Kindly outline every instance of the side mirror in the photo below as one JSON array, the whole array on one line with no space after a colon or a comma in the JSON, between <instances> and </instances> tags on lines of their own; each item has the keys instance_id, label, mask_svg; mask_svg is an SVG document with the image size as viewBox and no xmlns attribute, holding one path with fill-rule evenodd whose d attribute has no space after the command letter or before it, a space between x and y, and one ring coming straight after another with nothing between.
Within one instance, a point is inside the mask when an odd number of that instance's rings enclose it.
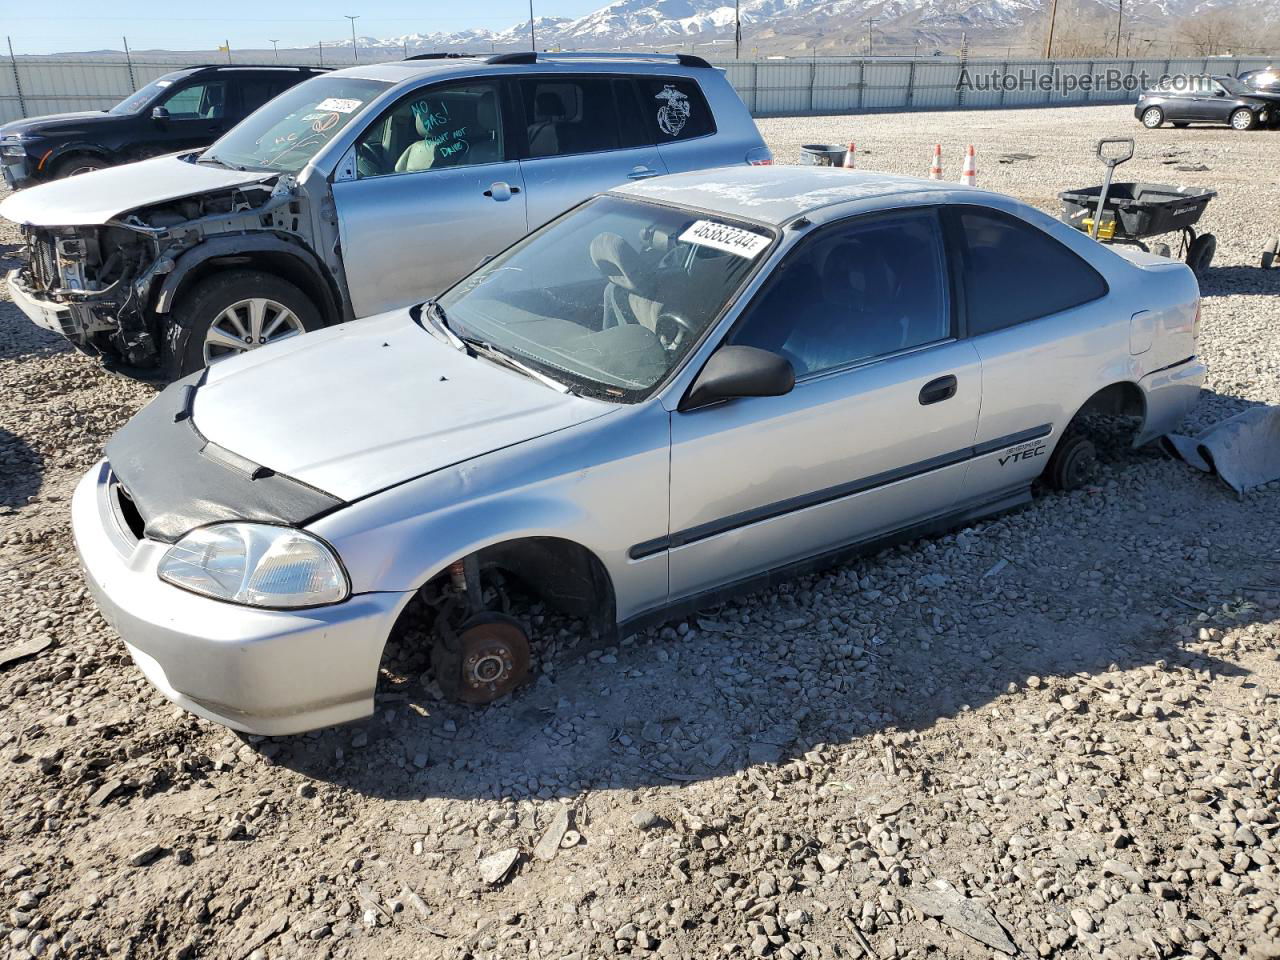
<instances>
[{"instance_id":1,"label":"side mirror","mask_svg":"<svg viewBox=\"0 0 1280 960\"><path fill-rule=\"evenodd\" d=\"M712 355L679 406L679 411L687 411L725 400L748 397L785 395L793 389L795 382L794 371L789 361L779 355L754 347L739 345L722 346Z\"/></svg>"},{"instance_id":2,"label":"side mirror","mask_svg":"<svg viewBox=\"0 0 1280 960\"><path fill-rule=\"evenodd\" d=\"M165 106L157 106L153 108L151 115L153 120L162 122L168 120L170 116L169 112Z\"/></svg>"}]
</instances>

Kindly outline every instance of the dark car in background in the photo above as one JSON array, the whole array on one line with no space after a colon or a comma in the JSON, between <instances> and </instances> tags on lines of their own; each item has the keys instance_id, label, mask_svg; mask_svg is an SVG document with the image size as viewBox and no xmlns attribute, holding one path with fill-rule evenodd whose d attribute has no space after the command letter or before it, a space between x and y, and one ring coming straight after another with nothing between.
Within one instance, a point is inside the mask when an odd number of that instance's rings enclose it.
<instances>
[{"instance_id":1,"label":"dark car in background","mask_svg":"<svg viewBox=\"0 0 1280 960\"><path fill-rule=\"evenodd\" d=\"M1264 69L1243 72L1237 77L1240 81L1257 91L1272 93L1280 92L1280 73L1272 65Z\"/></svg>"},{"instance_id":2,"label":"dark car in background","mask_svg":"<svg viewBox=\"0 0 1280 960\"><path fill-rule=\"evenodd\" d=\"M1208 123L1226 125L1236 130L1245 131L1261 126L1275 126L1280 112L1280 93L1266 93L1254 88L1235 78L1224 76L1191 75L1164 78L1158 85L1141 93L1135 107L1135 116L1147 129L1155 129L1170 121L1175 127L1184 127L1192 123Z\"/></svg>"},{"instance_id":3,"label":"dark car in background","mask_svg":"<svg viewBox=\"0 0 1280 960\"><path fill-rule=\"evenodd\" d=\"M0 125L0 163L6 183L15 188L160 155L207 146L263 104L300 82L325 71L321 67L204 65L167 73L107 110L49 115L19 120Z\"/></svg>"}]
</instances>

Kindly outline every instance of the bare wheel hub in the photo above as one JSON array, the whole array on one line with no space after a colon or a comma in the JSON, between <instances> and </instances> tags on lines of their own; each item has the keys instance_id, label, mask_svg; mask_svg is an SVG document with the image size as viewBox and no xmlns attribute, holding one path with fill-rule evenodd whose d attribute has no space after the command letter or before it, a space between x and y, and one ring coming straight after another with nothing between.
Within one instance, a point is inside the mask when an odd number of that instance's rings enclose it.
<instances>
[{"instance_id":1,"label":"bare wheel hub","mask_svg":"<svg viewBox=\"0 0 1280 960\"><path fill-rule=\"evenodd\" d=\"M438 642L433 652L433 660L439 685L447 695L464 702L479 704L491 703L515 689L528 675L530 667L530 650L527 635L516 620L499 614L482 614L465 623L452 643Z\"/></svg>"}]
</instances>

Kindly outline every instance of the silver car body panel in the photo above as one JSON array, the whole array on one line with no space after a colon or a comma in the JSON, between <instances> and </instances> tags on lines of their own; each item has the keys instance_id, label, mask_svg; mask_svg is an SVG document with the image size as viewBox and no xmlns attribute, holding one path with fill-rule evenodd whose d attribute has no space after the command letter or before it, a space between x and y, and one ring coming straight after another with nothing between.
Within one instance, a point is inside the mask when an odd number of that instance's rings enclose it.
<instances>
[{"instance_id":1,"label":"silver car body panel","mask_svg":"<svg viewBox=\"0 0 1280 960\"><path fill-rule=\"evenodd\" d=\"M290 377L282 379L272 356L287 343L250 353L243 363L214 365L195 396L192 419L199 432L212 442L271 469L349 501L421 475L619 410L616 405L559 393L515 371L486 360L471 358L422 329L403 312L331 327L300 339L290 354ZM333 390L333 375L339 369L344 382L368 386L350 392Z\"/></svg>"},{"instance_id":2,"label":"silver car body panel","mask_svg":"<svg viewBox=\"0 0 1280 960\"><path fill-rule=\"evenodd\" d=\"M305 524L341 556L357 598L384 593L402 598L478 549L527 538L555 537L577 543L600 561L610 580L615 618L623 630L840 549L921 533L1022 502L1073 415L1099 390L1119 383L1138 388L1145 406L1144 436L1171 429L1194 404L1205 367L1194 357L1198 287L1184 264L1133 262L1012 198L929 181L845 172L745 168L628 185L614 192L782 228L781 239L724 316L658 392L633 406L580 401L457 352L408 320L392 316L295 340L219 366L196 395L194 422L236 453L349 496L351 502ZM937 343L802 380L785 396L743 399L682 413L678 402L773 268L816 227L860 214L939 203L978 204L1006 211L1046 231L1091 263L1109 283L1109 293L1092 304L986 335ZM386 637L385 620L374 618L356 641L369 673L352 672L347 693L370 710L373 668ZM106 586L108 604L137 610L135 591L173 593L143 564ZM922 385L944 373L957 376L958 393L945 403L922 406L915 400ZM80 498L76 528L103 523ZM457 392L467 410L422 400ZM260 646L264 669L281 669L265 640ZM1151 334L1146 345L1133 339L1134 323ZM308 657L297 662L293 677L314 669ZM230 608L252 625L261 613ZM279 728L278 717L264 717L261 730Z\"/></svg>"}]
</instances>

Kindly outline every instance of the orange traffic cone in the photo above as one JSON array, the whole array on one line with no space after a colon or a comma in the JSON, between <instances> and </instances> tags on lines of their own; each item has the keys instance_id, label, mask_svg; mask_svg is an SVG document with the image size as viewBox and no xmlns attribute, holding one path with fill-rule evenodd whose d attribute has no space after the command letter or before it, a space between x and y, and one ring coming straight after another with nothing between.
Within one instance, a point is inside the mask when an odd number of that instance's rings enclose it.
<instances>
[{"instance_id":1,"label":"orange traffic cone","mask_svg":"<svg viewBox=\"0 0 1280 960\"><path fill-rule=\"evenodd\" d=\"M855 169L855 159L856 149L854 141L850 141L843 162L843 168L848 169Z\"/></svg>"},{"instance_id":2,"label":"orange traffic cone","mask_svg":"<svg viewBox=\"0 0 1280 960\"><path fill-rule=\"evenodd\" d=\"M940 144L935 144L933 152L932 161L929 173L929 178L933 180L941 180L943 172L942 169L942 153Z\"/></svg>"},{"instance_id":3,"label":"orange traffic cone","mask_svg":"<svg viewBox=\"0 0 1280 960\"><path fill-rule=\"evenodd\" d=\"M964 160L960 182L965 185L976 186L976 164L974 147L969 144Z\"/></svg>"}]
</instances>

